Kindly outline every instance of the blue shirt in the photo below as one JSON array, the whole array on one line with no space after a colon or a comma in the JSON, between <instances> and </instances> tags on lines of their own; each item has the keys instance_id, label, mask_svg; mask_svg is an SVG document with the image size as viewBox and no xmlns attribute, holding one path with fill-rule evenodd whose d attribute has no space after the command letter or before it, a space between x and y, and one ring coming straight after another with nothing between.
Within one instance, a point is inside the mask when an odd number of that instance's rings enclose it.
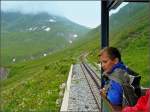
<instances>
[{"instance_id":1,"label":"blue shirt","mask_svg":"<svg viewBox=\"0 0 150 112\"><path fill-rule=\"evenodd\" d=\"M118 83L112 80L110 80L110 88L108 89L107 96L108 100L114 105L118 105L122 104L123 96L123 91L122 86Z\"/></svg>"},{"instance_id":2,"label":"blue shirt","mask_svg":"<svg viewBox=\"0 0 150 112\"><path fill-rule=\"evenodd\" d=\"M121 85L122 84L120 84L117 82L113 80L110 80L109 84L110 82L110 86L107 92L107 97L110 102L114 105L121 105L122 104L123 96L123 89ZM126 70L126 69L125 65L121 62L119 62L119 63L113 66L112 70L109 74L111 75L114 71L115 69L119 68L125 70Z\"/></svg>"}]
</instances>

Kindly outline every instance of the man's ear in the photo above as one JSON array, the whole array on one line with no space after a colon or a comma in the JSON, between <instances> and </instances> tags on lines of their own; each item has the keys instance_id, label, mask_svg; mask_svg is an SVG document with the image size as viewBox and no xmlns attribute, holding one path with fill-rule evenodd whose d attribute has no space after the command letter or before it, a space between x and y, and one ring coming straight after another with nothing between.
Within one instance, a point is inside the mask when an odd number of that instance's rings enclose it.
<instances>
[{"instance_id":1,"label":"man's ear","mask_svg":"<svg viewBox=\"0 0 150 112\"><path fill-rule=\"evenodd\" d=\"M119 61L119 59L117 58L116 59L115 57L114 62L116 65Z\"/></svg>"}]
</instances>

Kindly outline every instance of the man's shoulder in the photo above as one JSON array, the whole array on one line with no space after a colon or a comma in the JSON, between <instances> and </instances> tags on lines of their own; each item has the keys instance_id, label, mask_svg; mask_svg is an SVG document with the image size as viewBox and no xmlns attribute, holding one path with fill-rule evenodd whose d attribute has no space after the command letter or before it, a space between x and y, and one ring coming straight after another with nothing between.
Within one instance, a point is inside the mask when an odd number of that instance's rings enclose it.
<instances>
[{"instance_id":1,"label":"man's shoulder","mask_svg":"<svg viewBox=\"0 0 150 112\"><path fill-rule=\"evenodd\" d=\"M125 70L120 68L116 68L113 72L114 73L123 74L127 72Z\"/></svg>"},{"instance_id":2,"label":"man's shoulder","mask_svg":"<svg viewBox=\"0 0 150 112\"><path fill-rule=\"evenodd\" d=\"M124 70L120 68L116 68L111 75L112 76L114 76L120 78L124 78L124 76L127 76L127 72Z\"/></svg>"},{"instance_id":3,"label":"man's shoulder","mask_svg":"<svg viewBox=\"0 0 150 112\"><path fill-rule=\"evenodd\" d=\"M116 68L110 76L109 78L122 84L123 83L128 83L129 81L129 77L128 73L124 70L120 68Z\"/></svg>"}]
</instances>

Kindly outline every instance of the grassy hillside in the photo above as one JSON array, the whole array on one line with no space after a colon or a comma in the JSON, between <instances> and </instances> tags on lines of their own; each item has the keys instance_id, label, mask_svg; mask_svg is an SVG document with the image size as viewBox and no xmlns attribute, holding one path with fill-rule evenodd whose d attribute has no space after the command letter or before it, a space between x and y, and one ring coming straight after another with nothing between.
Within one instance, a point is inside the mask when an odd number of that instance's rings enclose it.
<instances>
[{"instance_id":1,"label":"grassy hillside","mask_svg":"<svg viewBox=\"0 0 150 112\"><path fill-rule=\"evenodd\" d=\"M0 62L4 65L6 65L14 62L11 60L14 58L16 58L16 62L22 61L25 60L30 60L32 56L33 57L35 58L43 56L44 53L52 53L57 50L61 49L67 46L69 43L64 37L60 37L47 32L16 32L18 33L14 32L13 33L9 33L5 34L5 33L1 35L1 44L2 62ZM60 42L61 40L61 44Z\"/></svg>"},{"instance_id":2,"label":"grassy hillside","mask_svg":"<svg viewBox=\"0 0 150 112\"><path fill-rule=\"evenodd\" d=\"M60 104L59 106L60 99L58 99L63 97L58 94L64 92L62 91L64 90L60 89L60 85L65 82L67 78L67 74L71 63L73 63L73 57L72 59L69 52L65 52L68 56L65 55L65 58L64 56L64 52L60 52L45 58L38 60L32 61L25 63L21 63L14 65L9 66L10 71L9 76L7 80L2 81L2 91L1 95L2 95L1 99L2 109L6 111L55 111L53 110L58 111ZM58 101L58 106L57 104Z\"/></svg>"},{"instance_id":3,"label":"grassy hillside","mask_svg":"<svg viewBox=\"0 0 150 112\"><path fill-rule=\"evenodd\" d=\"M62 83L66 82L69 69L71 64L79 62L79 57L84 53L88 53L88 60L93 63L99 61L97 56L100 49L100 31L99 26L89 32L86 36L73 44L68 48L62 51L60 51L43 58L34 60L10 65L6 66L9 70L9 75L7 79L1 81L1 99L0 101L2 110L7 112L12 111L59 111L60 105L63 90ZM121 17L130 13L126 12L127 7L132 7L132 10L139 10L142 12L134 12L133 19L129 21L130 17L125 16L129 24L118 18L118 23L122 27L117 28L117 26L113 29L110 30L110 45L118 47L121 51L123 58L124 63L138 72L142 75L142 85L148 88L150 84L149 80L149 75L150 71L149 66L149 38L150 34L149 29L150 23L148 17L149 17L148 12L148 5L144 5L136 4L134 7L133 4L130 4L125 7L116 15L114 17L118 15ZM113 24L113 15L110 20L110 24Z\"/></svg>"},{"instance_id":4,"label":"grassy hillside","mask_svg":"<svg viewBox=\"0 0 150 112\"><path fill-rule=\"evenodd\" d=\"M149 39L150 33L150 19L149 8L149 4L143 3L142 4L136 3L132 3L124 7L118 14L111 17L110 22L110 33L111 39L110 44L111 46L115 46L119 48L122 54L123 60L125 64L132 68L139 73L142 77L142 79L141 84L144 86L150 86L149 78L150 70L150 61L149 63L150 54L149 50L150 44L150 37ZM117 25L119 29L123 30L121 31L114 28L117 28L113 26ZM118 24L115 22L114 21L114 20L118 22ZM120 16L123 15L125 16ZM119 23L119 27L118 25Z\"/></svg>"}]
</instances>

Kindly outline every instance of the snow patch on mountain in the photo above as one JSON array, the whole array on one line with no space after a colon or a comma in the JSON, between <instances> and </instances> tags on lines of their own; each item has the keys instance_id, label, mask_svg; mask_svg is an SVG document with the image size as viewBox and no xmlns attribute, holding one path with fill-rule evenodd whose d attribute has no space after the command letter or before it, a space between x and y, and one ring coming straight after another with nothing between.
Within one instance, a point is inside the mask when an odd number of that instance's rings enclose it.
<instances>
[{"instance_id":1,"label":"snow patch on mountain","mask_svg":"<svg viewBox=\"0 0 150 112\"><path fill-rule=\"evenodd\" d=\"M74 34L73 37L76 38L79 36L76 34Z\"/></svg>"},{"instance_id":2,"label":"snow patch on mountain","mask_svg":"<svg viewBox=\"0 0 150 112\"><path fill-rule=\"evenodd\" d=\"M45 26L40 27L43 29L47 27Z\"/></svg>"},{"instance_id":3,"label":"snow patch on mountain","mask_svg":"<svg viewBox=\"0 0 150 112\"><path fill-rule=\"evenodd\" d=\"M34 31L39 27L34 27L33 30Z\"/></svg>"},{"instance_id":4,"label":"snow patch on mountain","mask_svg":"<svg viewBox=\"0 0 150 112\"><path fill-rule=\"evenodd\" d=\"M53 19L49 19L49 22L55 22L57 21Z\"/></svg>"},{"instance_id":5,"label":"snow patch on mountain","mask_svg":"<svg viewBox=\"0 0 150 112\"><path fill-rule=\"evenodd\" d=\"M45 52L43 55L44 57L48 55L46 54Z\"/></svg>"},{"instance_id":6,"label":"snow patch on mountain","mask_svg":"<svg viewBox=\"0 0 150 112\"><path fill-rule=\"evenodd\" d=\"M15 62L16 60L16 58L13 58L12 61Z\"/></svg>"},{"instance_id":7,"label":"snow patch on mountain","mask_svg":"<svg viewBox=\"0 0 150 112\"><path fill-rule=\"evenodd\" d=\"M32 31L32 28L27 29L30 31Z\"/></svg>"},{"instance_id":8,"label":"snow patch on mountain","mask_svg":"<svg viewBox=\"0 0 150 112\"><path fill-rule=\"evenodd\" d=\"M49 27L45 28L47 29L43 29L48 32L49 31L52 29Z\"/></svg>"}]
</instances>

